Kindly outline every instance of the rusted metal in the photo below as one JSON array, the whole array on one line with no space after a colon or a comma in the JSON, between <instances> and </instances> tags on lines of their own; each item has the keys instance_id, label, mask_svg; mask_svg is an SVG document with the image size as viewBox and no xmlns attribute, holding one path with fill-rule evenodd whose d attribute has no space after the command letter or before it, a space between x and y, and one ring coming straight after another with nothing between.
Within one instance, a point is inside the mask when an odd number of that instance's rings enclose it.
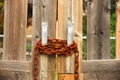
<instances>
[{"instance_id":1,"label":"rusted metal","mask_svg":"<svg viewBox=\"0 0 120 80\"><path fill-rule=\"evenodd\" d=\"M40 39L36 44L35 48L34 49L34 66L33 64L34 68L33 70L34 80L38 80L39 68L38 59L39 61L39 52L41 54L50 55L54 55L65 56L69 56L73 54L73 53L77 53L75 55L75 70L74 74L76 74L74 76L75 80L78 80L79 79L79 75L78 71L79 73L78 69L79 65L78 58L79 57L77 45L73 40L73 44L69 45L68 47L67 42L66 40L54 39L48 39L48 44L46 45L42 45L42 43Z\"/></svg>"}]
</instances>

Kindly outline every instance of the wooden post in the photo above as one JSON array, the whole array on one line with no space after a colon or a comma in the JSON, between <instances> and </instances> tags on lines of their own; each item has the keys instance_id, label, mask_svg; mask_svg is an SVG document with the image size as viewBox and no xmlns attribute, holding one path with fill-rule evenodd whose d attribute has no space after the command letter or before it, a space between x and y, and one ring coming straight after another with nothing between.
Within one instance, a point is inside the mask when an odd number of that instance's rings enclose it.
<instances>
[{"instance_id":1,"label":"wooden post","mask_svg":"<svg viewBox=\"0 0 120 80\"><path fill-rule=\"evenodd\" d=\"M28 0L5 0L5 7L4 11L5 9L4 17L5 15L4 22L4 44L3 48L4 50L3 59L6 60L26 60L26 45L25 47L26 37L25 32L27 24L27 5L28 1L27 3Z\"/></svg>"},{"instance_id":2,"label":"wooden post","mask_svg":"<svg viewBox=\"0 0 120 80\"><path fill-rule=\"evenodd\" d=\"M110 58L110 54L109 56L110 52L110 0L92 0L91 2L91 0L88 2L87 13L87 59L106 59Z\"/></svg>"},{"instance_id":3,"label":"wooden post","mask_svg":"<svg viewBox=\"0 0 120 80\"><path fill-rule=\"evenodd\" d=\"M1 61L0 65L2 65L1 68L2 66L4 70L0 69L0 80L29 80L31 79L30 75L30 70L29 71L29 72L23 71L20 70L23 69L28 68L30 69L30 67L31 66L25 63L24 64L21 62L16 62L19 61L25 61L26 59L26 52L25 54L26 50L25 45L26 40L25 36L26 38L25 32L27 24L27 7L28 3L27 1L29 0L5 0L5 4L4 21L4 49L3 60L8 60L6 61ZM14 59L14 62L11 61L13 61ZM9 59L10 61L8 61ZM19 64L19 68L18 66ZM5 64L2 64L3 63ZM18 71L15 71L16 70Z\"/></svg>"},{"instance_id":4,"label":"wooden post","mask_svg":"<svg viewBox=\"0 0 120 80\"><path fill-rule=\"evenodd\" d=\"M81 73L81 69L80 69L82 65L81 66L82 57L81 59L82 49L82 13L83 15L82 10L82 0L65 0L67 1L62 0L58 0L58 38L61 39L65 39L66 41L67 35L67 23L69 18L72 18L74 22L74 40L78 43L79 51L80 51L79 58L80 61L79 70ZM65 74L65 75L71 73L69 74L74 74L74 53L73 55L68 57L62 56L58 56L58 73L62 73ZM61 74L59 74L59 80L60 79L62 79L62 77L60 77ZM73 8L72 10L70 9ZM69 57L69 62L68 60Z\"/></svg>"},{"instance_id":5,"label":"wooden post","mask_svg":"<svg viewBox=\"0 0 120 80\"><path fill-rule=\"evenodd\" d=\"M51 38L55 38L56 36L56 9L57 1L55 0L33 0L33 41L32 39L33 48L33 50L38 39L41 39L41 26L42 22L46 22L48 25L48 37ZM40 66L39 69L40 69L38 79L41 80L55 80L55 79L56 73L55 75L56 69L56 58L55 60L56 56L55 55L47 56L49 55L44 55L40 54L39 65ZM31 56L34 57L34 55ZM34 76L33 77L34 79Z\"/></svg>"},{"instance_id":6,"label":"wooden post","mask_svg":"<svg viewBox=\"0 0 120 80\"><path fill-rule=\"evenodd\" d=\"M116 29L116 58L119 59L120 59L120 0L117 2L116 12L117 16Z\"/></svg>"}]
</instances>

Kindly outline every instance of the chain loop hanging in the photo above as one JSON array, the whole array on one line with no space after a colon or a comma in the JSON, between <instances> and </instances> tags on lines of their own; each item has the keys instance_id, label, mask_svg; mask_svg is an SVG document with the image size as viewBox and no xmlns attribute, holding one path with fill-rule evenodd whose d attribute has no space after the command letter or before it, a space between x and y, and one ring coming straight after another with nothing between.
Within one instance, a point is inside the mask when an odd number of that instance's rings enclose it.
<instances>
[{"instance_id":1,"label":"chain loop hanging","mask_svg":"<svg viewBox=\"0 0 120 80\"><path fill-rule=\"evenodd\" d=\"M76 74L74 76L75 80L78 80L79 79L79 75L78 71L79 73L78 69L79 65L78 59L79 55L77 45L73 40L73 44L69 45L68 47L67 42L66 40L54 39L48 39L48 44L46 45L42 45L42 43L40 39L36 44L35 48L34 49L34 62L33 66L34 66L33 70L34 80L38 80L37 77L39 73L39 60L38 62L39 58L39 55L42 54L48 55L52 55L67 56L65 57L70 56L74 53L75 53L75 68L74 72L75 70L74 74Z\"/></svg>"}]
</instances>

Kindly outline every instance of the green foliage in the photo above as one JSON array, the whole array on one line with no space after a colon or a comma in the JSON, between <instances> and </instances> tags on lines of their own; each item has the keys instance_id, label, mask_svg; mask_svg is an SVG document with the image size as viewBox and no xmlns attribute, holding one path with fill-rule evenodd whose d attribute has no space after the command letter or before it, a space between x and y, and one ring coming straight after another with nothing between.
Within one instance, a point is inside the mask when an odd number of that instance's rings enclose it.
<instances>
[{"instance_id":1,"label":"green foliage","mask_svg":"<svg viewBox=\"0 0 120 80\"><path fill-rule=\"evenodd\" d=\"M30 52L32 47L31 44L27 44L26 47L26 51Z\"/></svg>"},{"instance_id":2,"label":"green foliage","mask_svg":"<svg viewBox=\"0 0 120 80\"><path fill-rule=\"evenodd\" d=\"M4 9L4 3L2 2L0 2L0 11L2 11L3 13Z\"/></svg>"},{"instance_id":3,"label":"green foliage","mask_svg":"<svg viewBox=\"0 0 120 80\"><path fill-rule=\"evenodd\" d=\"M111 44L110 49L110 57L111 59L115 59L116 48L115 41L116 40L110 40L110 46Z\"/></svg>"},{"instance_id":4,"label":"green foliage","mask_svg":"<svg viewBox=\"0 0 120 80\"><path fill-rule=\"evenodd\" d=\"M118 0L111 0L111 8L110 12L113 13L115 13L116 9L116 1Z\"/></svg>"},{"instance_id":5,"label":"green foliage","mask_svg":"<svg viewBox=\"0 0 120 80\"><path fill-rule=\"evenodd\" d=\"M111 13L110 24L110 34L111 36L115 36L116 28L116 13L114 12L115 13Z\"/></svg>"},{"instance_id":6,"label":"green foliage","mask_svg":"<svg viewBox=\"0 0 120 80\"><path fill-rule=\"evenodd\" d=\"M3 17L4 11L4 3L2 2L0 2L0 15L2 15L2 17L0 17L0 34L3 34L3 30L4 26L3 28L4 20L4 15ZM3 38L0 38L0 47L3 47Z\"/></svg>"},{"instance_id":7,"label":"green foliage","mask_svg":"<svg viewBox=\"0 0 120 80\"><path fill-rule=\"evenodd\" d=\"M87 36L87 17L85 15L83 18L83 36Z\"/></svg>"},{"instance_id":8,"label":"green foliage","mask_svg":"<svg viewBox=\"0 0 120 80\"><path fill-rule=\"evenodd\" d=\"M85 61L87 58L87 40L83 40L83 44L82 48L83 46L82 50L83 52L82 53L82 57Z\"/></svg>"},{"instance_id":9,"label":"green foliage","mask_svg":"<svg viewBox=\"0 0 120 80\"><path fill-rule=\"evenodd\" d=\"M110 24L110 36L111 36L115 37L116 33L115 34L116 30L116 0L111 0L111 9L110 13L111 11ZM110 56L113 60L115 57L116 52L116 48L115 41L117 40L110 40Z\"/></svg>"},{"instance_id":10,"label":"green foliage","mask_svg":"<svg viewBox=\"0 0 120 80\"><path fill-rule=\"evenodd\" d=\"M84 39L83 41L82 48L82 57L85 61L87 58L87 40ZM85 15L83 18L83 36L87 36L87 17Z\"/></svg>"}]
</instances>

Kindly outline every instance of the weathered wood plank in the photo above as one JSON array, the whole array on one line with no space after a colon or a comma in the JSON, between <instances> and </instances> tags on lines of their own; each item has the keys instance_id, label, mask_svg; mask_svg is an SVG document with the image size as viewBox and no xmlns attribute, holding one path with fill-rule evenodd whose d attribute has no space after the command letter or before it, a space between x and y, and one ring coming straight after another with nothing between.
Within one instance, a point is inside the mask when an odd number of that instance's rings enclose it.
<instances>
[{"instance_id":1,"label":"weathered wood plank","mask_svg":"<svg viewBox=\"0 0 120 80\"><path fill-rule=\"evenodd\" d=\"M21 72L17 71L19 72L15 71L1 71L0 69L0 80L31 80L30 73L26 72Z\"/></svg>"},{"instance_id":2,"label":"weathered wood plank","mask_svg":"<svg viewBox=\"0 0 120 80\"><path fill-rule=\"evenodd\" d=\"M110 31L109 33L110 29L110 0L92 0L91 2L91 0L88 2L87 13L87 59L106 59L110 58L110 54L109 56L110 50L110 41L109 39L110 35Z\"/></svg>"},{"instance_id":3,"label":"weathered wood plank","mask_svg":"<svg viewBox=\"0 0 120 80\"><path fill-rule=\"evenodd\" d=\"M84 80L91 80L89 79L94 80L96 79L96 75L101 76L102 74L104 78L105 76L105 79L101 77L100 79L103 80L119 80L120 76L119 78L120 68L120 60L100 60L102 61L96 60L86 60L88 61L83 61L83 66ZM30 67L31 63L29 62L13 61L0 61L0 71L7 71L5 74L5 75L4 74L3 72L0 74L0 76L5 76L7 77L6 74L7 74L11 71L12 72L18 72L18 70L21 74L21 72L25 72L26 74L30 72ZM7 76L10 77L10 75ZM5 77L1 77L3 78ZM110 75L112 76L109 76Z\"/></svg>"},{"instance_id":4,"label":"weathered wood plank","mask_svg":"<svg viewBox=\"0 0 120 80\"><path fill-rule=\"evenodd\" d=\"M0 61L0 71L5 71L18 72L25 72L30 73L31 69L31 62L25 61Z\"/></svg>"},{"instance_id":5,"label":"weathered wood plank","mask_svg":"<svg viewBox=\"0 0 120 80\"><path fill-rule=\"evenodd\" d=\"M101 73L99 72L104 73L109 73L120 72L120 60L86 60L88 61L83 61L83 73L98 73L96 72Z\"/></svg>"},{"instance_id":6,"label":"weathered wood plank","mask_svg":"<svg viewBox=\"0 0 120 80\"><path fill-rule=\"evenodd\" d=\"M119 77L120 72L106 73L107 72L102 73L96 72L98 73L85 73L83 76L83 80L120 80L120 75Z\"/></svg>"},{"instance_id":7,"label":"weathered wood plank","mask_svg":"<svg viewBox=\"0 0 120 80\"><path fill-rule=\"evenodd\" d=\"M65 0L67 1L62 0L58 0L58 38L61 39L66 39L67 37L67 23L69 17L70 19L70 0ZM63 28L63 26L64 26L64 27Z\"/></svg>"},{"instance_id":8,"label":"weathered wood plank","mask_svg":"<svg viewBox=\"0 0 120 80\"><path fill-rule=\"evenodd\" d=\"M120 0L118 0L116 10L117 17L116 28L116 58L119 59L120 59Z\"/></svg>"},{"instance_id":9,"label":"weathered wood plank","mask_svg":"<svg viewBox=\"0 0 120 80\"><path fill-rule=\"evenodd\" d=\"M82 30L83 16L83 0L73 0L73 5L74 3L73 8L74 22L74 39L78 46L79 54L79 77L80 79L78 80L83 80L82 75L81 71L82 73L82 65L83 67L82 63L83 65L82 60Z\"/></svg>"},{"instance_id":10,"label":"weathered wood plank","mask_svg":"<svg viewBox=\"0 0 120 80\"><path fill-rule=\"evenodd\" d=\"M83 76L83 80L119 80L120 78L119 76L120 72L120 60L87 60L83 61L83 68L82 72L84 73ZM62 74L58 74L60 75L58 76L62 75L61 78L59 76L60 79L64 76Z\"/></svg>"},{"instance_id":11,"label":"weathered wood plank","mask_svg":"<svg viewBox=\"0 0 120 80\"><path fill-rule=\"evenodd\" d=\"M83 76L83 80L120 80L120 75L119 77L120 71L120 60L86 60L88 61L83 61L83 74L84 72Z\"/></svg>"},{"instance_id":12,"label":"weathered wood plank","mask_svg":"<svg viewBox=\"0 0 120 80\"><path fill-rule=\"evenodd\" d=\"M67 26L69 19L70 19L72 15L71 14L71 9L72 3L71 5L72 1L73 0L65 0L67 1L62 0L58 0L58 37L59 39L63 39L66 40L67 38L67 30L68 24ZM64 56L60 56L56 57L58 58L58 73L74 73L74 54L71 56L66 57Z\"/></svg>"},{"instance_id":13,"label":"weathered wood plank","mask_svg":"<svg viewBox=\"0 0 120 80\"><path fill-rule=\"evenodd\" d=\"M31 75L30 77L31 71L31 62L25 61L0 61L0 80L31 80Z\"/></svg>"},{"instance_id":14,"label":"weathered wood plank","mask_svg":"<svg viewBox=\"0 0 120 80\"><path fill-rule=\"evenodd\" d=\"M25 55L26 49L25 43L26 41L26 37L25 32L27 24L27 10L28 0L5 0L5 7L4 11L5 9L4 16L5 16L4 19L4 47L3 45L4 49L3 60L12 60L10 61L0 61L0 80L30 80L31 78L30 74L31 70L30 72L31 67L30 67L31 65L26 62L20 62L21 61L26 60L26 53ZM19 60L19 62L18 62L14 62L17 61ZM14 60L15 60L15 61L11 61Z\"/></svg>"},{"instance_id":15,"label":"weathered wood plank","mask_svg":"<svg viewBox=\"0 0 120 80\"><path fill-rule=\"evenodd\" d=\"M83 66L82 53L82 39L78 38L74 38L78 45L79 53L79 59L78 57L79 65L79 69L78 67L79 72L79 76L80 80L83 80L82 76L83 78L82 74L83 76L82 72L83 70Z\"/></svg>"},{"instance_id":16,"label":"weathered wood plank","mask_svg":"<svg viewBox=\"0 0 120 80\"><path fill-rule=\"evenodd\" d=\"M82 35L81 32L82 29L81 30L82 26L81 28L82 22L82 15L81 17L82 13L81 15L82 9L82 0L72 0L74 1L70 0L65 0L67 1L62 0L58 0L58 38L61 39L65 39L66 41L67 35L67 23L69 19L73 19L74 21L74 25L75 29L74 27L76 33L79 32L80 32L79 34ZM58 56L58 73L74 73L74 53L72 56L68 57L62 56ZM81 41L82 43L81 37L79 37L80 42L77 43L80 44L80 46L79 46L81 50ZM76 35L75 38L76 40ZM71 7L72 6L74 7Z\"/></svg>"},{"instance_id":17,"label":"weathered wood plank","mask_svg":"<svg viewBox=\"0 0 120 80\"><path fill-rule=\"evenodd\" d=\"M74 80L74 74L59 74L59 79L57 80Z\"/></svg>"},{"instance_id":18,"label":"weathered wood plank","mask_svg":"<svg viewBox=\"0 0 120 80\"><path fill-rule=\"evenodd\" d=\"M55 32L56 34L56 7L57 3L56 0L34 0L33 3L33 50L37 40L40 39L41 39L41 23L43 22L47 22L48 24L48 37L51 38L55 38L56 36ZM50 56L44 55L40 55L39 62L40 69L38 79L41 80L55 80L55 72L56 68L55 64L56 66L55 62L56 64L56 58L55 60L56 56L54 55ZM35 56L33 55L32 55L33 57Z\"/></svg>"},{"instance_id":19,"label":"weathered wood plank","mask_svg":"<svg viewBox=\"0 0 120 80\"><path fill-rule=\"evenodd\" d=\"M25 55L26 48L25 44L26 40L25 29L26 31L27 21L27 6L28 2L27 1L29 0L5 0L5 7L4 11L5 9L4 17L5 15L4 22L4 36L5 34L4 39L4 50L3 59L6 60L25 60L26 58L26 53Z\"/></svg>"}]
</instances>

